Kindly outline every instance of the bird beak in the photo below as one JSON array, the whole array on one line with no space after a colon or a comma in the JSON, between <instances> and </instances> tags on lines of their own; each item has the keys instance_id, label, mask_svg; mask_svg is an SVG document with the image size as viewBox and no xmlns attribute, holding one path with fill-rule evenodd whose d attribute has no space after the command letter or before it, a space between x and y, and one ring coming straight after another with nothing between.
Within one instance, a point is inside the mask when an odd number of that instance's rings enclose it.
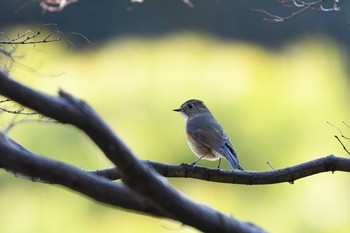
<instances>
[{"instance_id":1,"label":"bird beak","mask_svg":"<svg viewBox=\"0 0 350 233\"><path fill-rule=\"evenodd\" d=\"M180 112L183 110L180 108L178 109L173 109L173 111Z\"/></svg>"}]
</instances>

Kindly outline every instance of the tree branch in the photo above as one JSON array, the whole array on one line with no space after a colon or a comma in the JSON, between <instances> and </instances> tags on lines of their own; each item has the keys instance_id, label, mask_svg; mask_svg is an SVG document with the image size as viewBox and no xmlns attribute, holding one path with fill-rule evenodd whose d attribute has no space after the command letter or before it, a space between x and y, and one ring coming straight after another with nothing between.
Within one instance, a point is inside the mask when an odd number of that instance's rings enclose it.
<instances>
[{"instance_id":1,"label":"tree branch","mask_svg":"<svg viewBox=\"0 0 350 233\"><path fill-rule=\"evenodd\" d=\"M80 129L91 138L91 139L118 168L120 172L123 182L132 190L151 202L153 206L168 218L174 219L205 232L238 232L242 233L247 232L265 232L264 230L250 223L242 222L230 216L222 214L207 206L194 203L184 196L180 194L175 190L164 180L158 177L155 171L139 162L135 156L107 125L87 104L60 90L58 97L53 97L31 89L9 78L4 72L0 72L0 94L20 104L63 123L67 123L75 126Z\"/></svg>"},{"instance_id":2,"label":"tree branch","mask_svg":"<svg viewBox=\"0 0 350 233\"><path fill-rule=\"evenodd\" d=\"M151 205L150 202L134 193L124 185L115 183L103 178L90 173L90 174L70 165L34 154L0 132L0 167L4 168L15 174L17 176L30 179L37 182L41 182L53 184L59 184L86 195L100 202L156 216L163 216L160 212Z\"/></svg>"},{"instance_id":3,"label":"tree branch","mask_svg":"<svg viewBox=\"0 0 350 233\"><path fill-rule=\"evenodd\" d=\"M328 2L328 0L317 0L313 1L295 0L279 0L280 3L285 7L289 7L298 9L299 10L293 12L290 14L286 16L281 16L274 14L262 9L252 9L253 11L260 12L268 16L264 18L265 21L276 22L285 22L307 11L312 10L319 10L325 12L336 11L340 11L340 0L331 0L332 3L333 1L333 6L331 8L327 8L323 7L322 3Z\"/></svg>"},{"instance_id":4,"label":"tree branch","mask_svg":"<svg viewBox=\"0 0 350 233\"><path fill-rule=\"evenodd\" d=\"M332 172L339 171L350 172L350 159L339 157L332 155L328 155L328 156L293 166L275 170L258 172L254 171L236 171L212 169L203 167L193 166L187 164L173 165L152 161L143 161L144 164L151 167L164 177L174 177L193 178L208 181L224 183L255 185L260 185L273 184L285 182L294 183L296 180L323 172ZM91 171L89 172L112 180L116 180L121 178L117 168L110 168L101 170Z\"/></svg>"}]
</instances>

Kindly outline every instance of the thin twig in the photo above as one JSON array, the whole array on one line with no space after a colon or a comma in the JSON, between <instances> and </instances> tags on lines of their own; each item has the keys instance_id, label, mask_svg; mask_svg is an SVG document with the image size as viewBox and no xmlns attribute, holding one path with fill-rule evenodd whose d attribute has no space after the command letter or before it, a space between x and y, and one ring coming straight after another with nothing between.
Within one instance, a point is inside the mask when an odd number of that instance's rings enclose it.
<instances>
[{"instance_id":1,"label":"thin twig","mask_svg":"<svg viewBox=\"0 0 350 233\"><path fill-rule=\"evenodd\" d=\"M32 112L24 112L25 108L23 108L23 107L17 110L9 110L5 108L1 108L0 106L0 110L7 113L13 114L28 115L38 115L39 113L34 111Z\"/></svg>"},{"instance_id":2,"label":"thin twig","mask_svg":"<svg viewBox=\"0 0 350 233\"><path fill-rule=\"evenodd\" d=\"M337 135L334 135L334 136L342 146L345 151L346 151L349 156L350 154L350 153L347 149L346 147Z\"/></svg>"},{"instance_id":3,"label":"thin twig","mask_svg":"<svg viewBox=\"0 0 350 233\"><path fill-rule=\"evenodd\" d=\"M265 21L274 22L284 22L289 20L309 10L320 10L325 12L336 11L340 11L340 7L339 4L340 0L332 0L333 2L333 7L329 8L325 8L322 4L329 0L316 0L311 2L307 2L302 0L280 0L279 2L285 7L296 8L299 10L294 11L288 15L287 16L283 16L277 15L265 10L261 9L250 9L257 12L260 12L267 16L269 16L264 18Z\"/></svg>"},{"instance_id":4,"label":"thin twig","mask_svg":"<svg viewBox=\"0 0 350 233\"><path fill-rule=\"evenodd\" d=\"M342 138L344 138L348 140L350 140L350 138L344 135L343 134L341 130L337 127L329 122L326 123L328 124L336 129L337 129L340 134ZM334 135L334 136L342 146L345 151L346 151L349 156L350 154L346 147L337 135ZM344 121L342 122L345 126L349 127Z\"/></svg>"},{"instance_id":5,"label":"thin twig","mask_svg":"<svg viewBox=\"0 0 350 233\"><path fill-rule=\"evenodd\" d=\"M272 165L272 163L271 165L269 161L267 161L267 163L272 170L276 170Z\"/></svg>"}]
</instances>

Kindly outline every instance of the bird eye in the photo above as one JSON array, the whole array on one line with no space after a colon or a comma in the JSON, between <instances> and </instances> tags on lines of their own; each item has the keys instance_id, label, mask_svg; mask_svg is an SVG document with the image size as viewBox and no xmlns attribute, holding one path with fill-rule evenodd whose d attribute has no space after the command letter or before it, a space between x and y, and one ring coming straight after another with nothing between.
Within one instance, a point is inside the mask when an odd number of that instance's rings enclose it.
<instances>
[{"instance_id":1,"label":"bird eye","mask_svg":"<svg viewBox=\"0 0 350 233\"><path fill-rule=\"evenodd\" d=\"M194 105L193 104L189 104L188 107L190 109L194 107Z\"/></svg>"}]
</instances>

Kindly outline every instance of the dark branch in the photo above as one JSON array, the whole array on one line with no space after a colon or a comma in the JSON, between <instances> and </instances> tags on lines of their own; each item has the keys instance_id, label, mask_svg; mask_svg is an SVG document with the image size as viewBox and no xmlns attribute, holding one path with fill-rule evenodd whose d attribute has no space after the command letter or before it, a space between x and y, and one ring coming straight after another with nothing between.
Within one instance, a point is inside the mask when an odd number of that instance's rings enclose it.
<instances>
[{"instance_id":1,"label":"dark branch","mask_svg":"<svg viewBox=\"0 0 350 233\"><path fill-rule=\"evenodd\" d=\"M239 221L227 215L222 214L207 206L194 203L184 196L180 194L170 186L167 182L156 175L155 171L139 162L135 156L119 138L114 133L102 119L84 102L62 91L59 92L60 97L53 97L31 89L11 79L4 73L0 71L0 94L20 104L51 118L63 123L67 123L75 126L88 135L91 139L118 168L120 172L123 182L133 191L151 202L153 206L161 212L165 217L177 220L183 223L194 227L205 232L250 232L265 232L264 230L249 223Z\"/></svg>"},{"instance_id":2,"label":"dark branch","mask_svg":"<svg viewBox=\"0 0 350 233\"><path fill-rule=\"evenodd\" d=\"M132 192L124 185L115 183L108 180L83 171L70 165L34 154L15 142L4 134L0 132L0 167L4 168L17 176L30 179L34 181L55 184L59 184L81 193L100 202L127 209L157 216L163 216L158 210L151 206L150 202Z\"/></svg>"},{"instance_id":3,"label":"dark branch","mask_svg":"<svg viewBox=\"0 0 350 233\"><path fill-rule=\"evenodd\" d=\"M317 159L297 165L277 170L259 172L253 171L235 171L211 169L209 168L193 166L185 164L179 165L171 165L153 161L143 161L144 164L152 167L160 174L165 177L174 177L193 178L208 181L224 183L255 185L273 184L285 182L294 182L299 179L309 176L324 172L332 172L339 171L350 172L350 159L331 155ZM117 168L110 168L102 170L91 171L91 173L113 180L121 179Z\"/></svg>"}]
</instances>

